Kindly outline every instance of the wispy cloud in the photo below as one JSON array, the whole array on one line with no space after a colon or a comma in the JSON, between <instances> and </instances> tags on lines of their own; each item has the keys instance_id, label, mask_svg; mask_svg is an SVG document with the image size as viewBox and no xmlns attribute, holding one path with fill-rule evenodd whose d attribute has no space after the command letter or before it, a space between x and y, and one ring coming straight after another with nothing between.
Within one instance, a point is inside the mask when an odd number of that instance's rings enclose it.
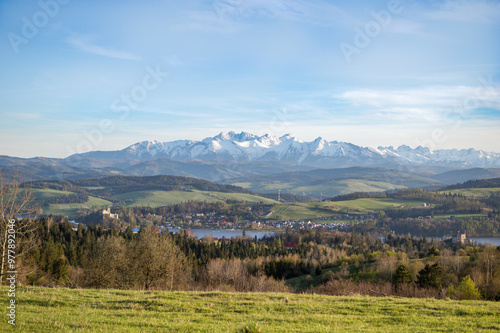
<instances>
[{"instance_id":1,"label":"wispy cloud","mask_svg":"<svg viewBox=\"0 0 500 333\"><path fill-rule=\"evenodd\" d=\"M485 107L498 109L500 104L500 87L484 87L480 86L476 87L466 86L434 86L430 87L401 90L384 91L380 90L356 90L343 92L335 97L346 101L357 107L366 107L371 110L377 115L382 117L386 117L397 120L412 119L423 119L431 121L437 120L449 114L451 110L462 108L466 112Z\"/></svg>"},{"instance_id":2,"label":"wispy cloud","mask_svg":"<svg viewBox=\"0 0 500 333\"><path fill-rule=\"evenodd\" d=\"M337 25L341 22L350 20L349 15L338 7L326 1L288 0L215 0L213 4L214 11L220 22L228 23L230 21L243 18L247 18L270 17L276 19L305 22L316 25L328 26Z\"/></svg>"},{"instance_id":3,"label":"wispy cloud","mask_svg":"<svg viewBox=\"0 0 500 333\"><path fill-rule=\"evenodd\" d=\"M490 1L486 0L480 1L472 1L468 0L456 1L452 1L448 0L442 4L438 10L427 12L427 17L435 20L444 21L473 22L497 22L500 15L500 3L497 1Z\"/></svg>"},{"instance_id":4,"label":"wispy cloud","mask_svg":"<svg viewBox=\"0 0 500 333\"><path fill-rule=\"evenodd\" d=\"M66 41L78 49L85 52L98 55L118 59L131 60L138 61L142 59L138 56L134 55L130 53L96 45L92 45L89 41L90 38L78 37L70 37Z\"/></svg>"}]
</instances>

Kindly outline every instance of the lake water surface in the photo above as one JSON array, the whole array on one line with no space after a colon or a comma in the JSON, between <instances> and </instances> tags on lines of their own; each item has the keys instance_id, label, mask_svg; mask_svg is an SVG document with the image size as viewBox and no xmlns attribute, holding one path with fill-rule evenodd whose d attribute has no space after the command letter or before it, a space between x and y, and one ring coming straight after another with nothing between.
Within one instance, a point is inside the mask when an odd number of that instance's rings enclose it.
<instances>
[{"instance_id":1,"label":"lake water surface","mask_svg":"<svg viewBox=\"0 0 500 333\"><path fill-rule=\"evenodd\" d=\"M224 237L229 239L233 237L242 236L243 234L243 230L218 229L217 229L185 229L193 231L193 235L199 239L203 238L206 234L212 234L213 237L218 238L222 238ZM254 238L256 235L258 239L260 239L265 236L270 236L274 234L274 232L266 231L245 231L246 235ZM177 232L181 229L177 228L169 228L169 232Z\"/></svg>"},{"instance_id":2,"label":"lake water surface","mask_svg":"<svg viewBox=\"0 0 500 333\"><path fill-rule=\"evenodd\" d=\"M212 234L213 237L218 238L222 238L224 237L229 239L233 237L242 236L244 231L240 230L217 229L185 229L193 231L193 235L199 239L203 238L207 234ZM480 244L484 244L487 242L492 245L500 246L500 237L474 237L470 238L473 242L477 242ZM268 231L246 231L246 235L254 238L255 236L259 239L265 236L270 236L274 234L274 232ZM181 229L177 228L169 228L169 232L177 232Z\"/></svg>"},{"instance_id":3,"label":"lake water surface","mask_svg":"<svg viewBox=\"0 0 500 333\"><path fill-rule=\"evenodd\" d=\"M485 244L487 242L491 245L500 246L500 237L472 237L474 238L470 238L473 242L477 242L481 244Z\"/></svg>"}]
</instances>

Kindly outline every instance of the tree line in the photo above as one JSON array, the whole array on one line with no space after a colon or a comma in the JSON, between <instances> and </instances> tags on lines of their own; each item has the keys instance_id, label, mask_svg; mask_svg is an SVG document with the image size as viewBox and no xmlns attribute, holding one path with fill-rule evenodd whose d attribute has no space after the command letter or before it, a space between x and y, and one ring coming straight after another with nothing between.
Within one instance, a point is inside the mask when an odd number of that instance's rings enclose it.
<instances>
[{"instance_id":1,"label":"tree line","mask_svg":"<svg viewBox=\"0 0 500 333\"><path fill-rule=\"evenodd\" d=\"M182 233L159 232L156 228L144 228L136 235L129 229L124 231L96 226L74 228L70 223L44 218L37 223L36 237L40 242L38 247L25 256L20 272L20 281L31 285L154 290L294 291L284 281L294 277L304 278L305 291L331 294L356 293L395 295L413 297L446 297L465 298L472 284L474 297L489 299L500 299L500 250L495 247L469 247L459 244L447 246L440 242L406 235L387 235L383 240L364 234L310 230L292 231L259 240L243 237L219 244L208 239L197 240Z\"/></svg>"}]
</instances>

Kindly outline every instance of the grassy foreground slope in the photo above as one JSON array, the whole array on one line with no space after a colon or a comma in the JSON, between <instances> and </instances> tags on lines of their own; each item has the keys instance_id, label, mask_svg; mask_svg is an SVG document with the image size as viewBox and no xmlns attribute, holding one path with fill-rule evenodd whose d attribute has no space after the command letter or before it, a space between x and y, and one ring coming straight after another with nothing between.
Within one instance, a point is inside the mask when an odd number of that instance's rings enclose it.
<instances>
[{"instance_id":1,"label":"grassy foreground slope","mask_svg":"<svg viewBox=\"0 0 500 333\"><path fill-rule=\"evenodd\" d=\"M410 299L359 297L339 297L305 294L194 292L158 292L76 289L57 289L22 287L17 290L17 326L15 330L8 324L5 314L0 322L0 332L36 332L240 332L245 326L257 324L261 332L449 332L500 332L500 303L480 301L451 301L428 299ZM7 288L0 288L2 304L7 305Z\"/></svg>"}]
</instances>

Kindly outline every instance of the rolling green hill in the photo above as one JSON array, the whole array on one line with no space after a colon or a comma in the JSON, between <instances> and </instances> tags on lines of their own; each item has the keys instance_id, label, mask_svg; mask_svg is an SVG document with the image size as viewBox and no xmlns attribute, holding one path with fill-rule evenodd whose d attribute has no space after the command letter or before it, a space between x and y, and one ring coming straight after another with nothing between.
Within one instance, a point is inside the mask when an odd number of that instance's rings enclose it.
<instances>
[{"instance_id":1,"label":"rolling green hill","mask_svg":"<svg viewBox=\"0 0 500 333\"><path fill-rule=\"evenodd\" d=\"M146 206L157 207L191 201L205 201L209 202L235 200L238 201L259 202L270 203L275 203L277 201L254 195L242 193L234 193L214 192L193 190L185 191L156 191L150 190L148 191L139 191L126 193L113 196L113 198L125 202L129 206Z\"/></svg>"},{"instance_id":2,"label":"rolling green hill","mask_svg":"<svg viewBox=\"0 0 500 333\"><path fill-rule=\"evenodd\" d=\"M396 209L397 207L412 208L423 207L424 202L419 200L411 200L387 198L361 198L361 199L338 201L333 202L327 201L308 203L285 203L277 204L272 207L272 218L278 218L288 220L295 220L312 219L322 217L328 217L342 213L359 214L376 213L388 209ZM434 205L426 203L428 208Z\"/></svg>"},{"instance_id":3,"label":"rolling green hill","mask_svg":"<svg viewBox=\"0 0 500 333\"><path fill-rule=\"evenodd\" d=\"M458 194L463 195L469 197L487 197L491 195L492 194L499 193L500 191L500 187L496 187L492 188L468 188L460 189L444 190L439 192L441 193L445 193Z\"/></svg>"},{"instance_id":4,"label":"rolling green hill","mask_svg":"<svg viewBox=\"0 0 500 333\"><path fill-rule=\"evenodd\" d=\"M213 332L396 332L498 332L500 328L498 317L500 306L499 302L396 298L386 297L338 297L312 294L268 293L181 292L74 289L30 287L19 287L16 294L17 308L16 326L12 327L5 316L0 322L0 331L5 332ZM7 304L7 287L0 287L0 298L3 304ZM243 330L256 325L256 330Z\"/></svg>"},{"instance_id":5,"label":"rolling green hill","mask_svg":"<svg viewBox=\"0 0 500 333\"><path fill-rule=\"evenodd\" d=\"M430 178L431 173L419 173L411 171L401 170L394 170L379 168L351 167L353 168L327 169L318 169L310 171L292 172L278 174L265 176L241 178L230 180L231 184L243 187L253 191L265 193L279 190L295 194L303 194L316 197L328 197L355 192L382 192L387 190L400 189L411 187L422 187L443 185L439 180Z\"/></svg>"},{"instance_id":6,"label":"rolling green hill","mask_svg":"<svg viewBox=\"0 0 500 333\"><path fill-rule=\"evenodd\" d=\"M33 182L25 185L32 187L34 192L37 203L44 207L44 214L50 214L68 216L72 216L80 209L102 208L118 203L124 203L128 206L145 206L158 207L190 201L205 201L209 202L222 201L235 201L258 202L269 204L277 203L276 200L266 198L243 188L231 185L222 185L194 178L173 176L160 176L140 177L114 176L103 178L72 180L54 180ZM86 202L71 201L71 195L83 197ZM57 202L53 199L62 199Z\"/></svg>"},{"instance_id":7,"label":"rolling green hill","mask_svg":"<svg viewBox=\"0 0 500 333\"><path fill-rule=\"evenodd\" d=\"M413 200L409 200L386 198L363 198L359 199L334 202L334 206L340 209L345 210L349 210L350 212L363 213L376 212L388 209L400 207L408 208L412 208L423 207L425 201Z\"/></svg>"},{"instance_id":8,"label":"rolling green hill","mask_svg":"<svg viewBox=\"0 0 500 333\"><path fill-rule=\"evenodd\" d=\"M37 202L42 202L45 200L51 199L59 197L62 197L69 194L73 194L75 192L57 190L53 189L33 189L33 193Z\"/></svg>"},{"instance_id":9,"label":"rolling green hill","mask_svg":"<svg viewBox=\"0 0 500 333\"><path fill-rule=\"evenodd\" d=\"M110 201L90 196L88 201L84 203L77 203L55 204L49 204L49 207L43 209L43 213L47 215L51 214L53 215L72 216L76 214L79 209L91 209L95 208L99 209L101 208L105 208L112 205Z\"/></svg>"}]
</instances>

